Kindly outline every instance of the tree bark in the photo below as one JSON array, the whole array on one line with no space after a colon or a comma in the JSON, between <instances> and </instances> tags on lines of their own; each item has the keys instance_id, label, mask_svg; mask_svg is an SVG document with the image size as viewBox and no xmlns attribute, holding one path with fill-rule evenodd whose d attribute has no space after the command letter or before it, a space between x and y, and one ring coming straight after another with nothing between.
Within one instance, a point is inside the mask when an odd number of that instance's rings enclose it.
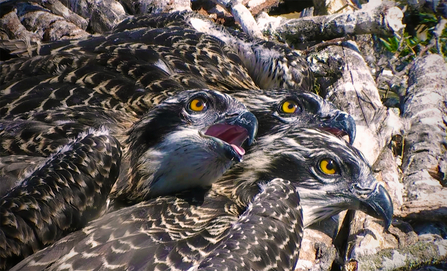
<instances>
[{"instance_id":1,"label":"tree bark","mask_svg":"<svg viewBox=\"0 0 447 271\"><path fill-rule=\"evenodd\" d=\"M402 168L404 173L403 180L408 196L402 210L401 216L406 218L439 221L444 221L447 214L447 188L443 187L446 172L444 166L447 160L446 149L446 131L447 109L446 105L447 97L447 66L440 55L430 55L416 60L409 74L409 87L403 101L402 116L407 119L411 126L405 133L405 144Z\"/></svg>"},{"instance_id":2,"label":"tree bark","mask_svg":"<svg viewBox=\"0 0 447 271\"><path fill-rule=\"evenodd\" d=\"M392 270L412 270L425 265L433 265L447 260L447 240L441 240L433 242L419 242L401 249L388 250L384 250L377 253L358 258L358 270L367 271L381 270L385 271Z\"/></svg>"},{"instance_id":3,"label":"tree bark","mask_svg":"<svg viewBox=\"0 0 447 271\"><path fill-rule=\"evenodd\" d=\"M320 95L332 102L339 108L351 114L355 119L357 126L357 135L354 146L361 150L371 164L375 162L383 147L387 145L390 140L393 133L399 132L402 127L398 118L393 111L388 109L382 105L375 82L363 58L357 50L355 43L351 42L341 46L329 46L321 51L316 53L312 53L307 59L310 64L320 85Z\"/></svg>"},{"instance_id":4,"label":"tree bark","mask_svg":"<svg viewBox=\"0 0 447 271\"><path fill-rule=\"evenodd\" d=\"M375 6L371 6L367 6L356 12L321 16L306 17L298 19L294 19L272 18L264 16L259 19L258 23L263 31L270 33L289 43L296 44L306 43L310 41L318 41L329 40L350 35L368 34L391 35L402 30L404 26L402 23L403 13L399 8L387 5Z\"/></svg>"},{"instance_id":5,"label":"tree bark","mask_svg":"<svg viewBox=\"0 0 447 271\"><path fill-rule=\"evenodd\" d=\"M408 224L398 219L394 221L389 232L381 232L381 226L372 218L361 213L356 215L351 225L347 260L354 261L358 264L358 270L395 270L401 268L413 268L446 260L446 256L442 251L447 243L442 238L442 233L445 227L442 223L438 225L426 221L445 221L447 206L447 196L446 189L441 186L440 182L432 177L429 172L433 168L439 168L440 161L445 161L445 151L443 143L446 128L443 120L446 116L445 103L439 103L446 100L447 78L447 72L444 60L438 55L431 55L417 60L409 75L410 79L409 87L405 96L402 111L404 116L411 125L404 135L406 139L402 168L403 172L402 185L399 181L396 160L386 148L373 169L379 171L393 196L396 217L407 220L412 219L415 230ZM433 240L441 240L438 245L433 245ZM423 221L415 224L414 220ZM403 198L402 193L408 196Z\"/></svg>"}]
</instances>

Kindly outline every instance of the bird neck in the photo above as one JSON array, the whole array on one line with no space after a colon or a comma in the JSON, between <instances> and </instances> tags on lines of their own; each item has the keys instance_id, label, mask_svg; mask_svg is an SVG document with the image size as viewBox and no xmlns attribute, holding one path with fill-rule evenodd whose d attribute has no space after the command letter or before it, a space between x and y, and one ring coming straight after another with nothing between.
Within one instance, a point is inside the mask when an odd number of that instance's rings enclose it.
<instances>
[{"instance_id":1,"label":"bird neck","mask_svg":"<svg viewBox=\"0 0 447 271\"><path fill-rule=\"evenodd\" d=\"M212 189L218 193L227 197L238 205L244 207L246 207L260 191L260 185L270 181L277 177L272 174L270 166L274 157L279 155L281 148L277 147L277 143L283 141L283 137L279 133L272 136L259 137L256 144L248 149L243 161L232 166L217 182L212 185Z\"/></svg>"},{"instance_id":2,"label":"bird neck","mask_svg":"<svg viewBox=\"0 0 447 271\"><path fill-rule=\"evenodd\" d=\"M255 196L260 192L260 188L257 182L246 181L240 180L242 179L235 180L231 178L225 178L213 184L211 189L213 193L218 195L223 196L231 200L237 207L241 209L245 209L252 201Z\"/></svg>"}]
</instances>

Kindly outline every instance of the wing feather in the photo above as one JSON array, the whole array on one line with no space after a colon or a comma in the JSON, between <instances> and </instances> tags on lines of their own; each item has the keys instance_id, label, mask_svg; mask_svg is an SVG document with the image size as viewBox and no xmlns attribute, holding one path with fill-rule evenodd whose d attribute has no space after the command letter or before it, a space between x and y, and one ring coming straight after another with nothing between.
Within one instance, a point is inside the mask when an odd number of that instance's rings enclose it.
<instances>
[{"instance_id":1,"label":"wing feather","mask_svg":"<svg viewBox=\"0 0 447 271\"><path fill-rule=\"evenodd\" d=\"M106 132L91 131L91 133L85 134L74 140L48 159L29 176L0 199L0 237L0 256L3 260L1 268L9 267L23 258L54 242L69 233L82 228L91 220L101 213L105 205L108 194L118 175L121 152L118 141Z\"/></svg>"}]
</instances>

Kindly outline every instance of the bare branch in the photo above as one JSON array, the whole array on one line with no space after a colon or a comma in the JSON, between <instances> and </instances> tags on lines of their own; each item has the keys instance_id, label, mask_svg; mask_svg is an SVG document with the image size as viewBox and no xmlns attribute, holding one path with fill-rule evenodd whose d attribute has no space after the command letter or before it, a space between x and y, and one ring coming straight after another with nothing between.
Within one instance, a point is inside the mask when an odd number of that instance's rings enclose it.
<instances>
[{"instance_id":1,"label":"bare branch","mask_svg":"<svg viewBox=\"0 0 447 271\"><path fill-rule=\"evenodd\" d=\"M391 35L402 30L404 26L402 23L403 13L399 8L387 5L383 5L369 9L365 8L355 12L321 16L308 17L297 19L272 18L263 16L257 21L263 31L269 32L279 36L283 40L293 43L300 43L312 41L316 41L329 40L342 37L349 35L370 34Z\"/></svg>"},{"instance_id":2,"label":"bare branch","mask_svg":"<svg viewBox=\"0 0 447 271\"><path fill-rule=\"evenodd\" d=\"M320 81L321 88L320 93L335 104L341 109L351 114L355 118L357 125L357 137L363 140L356 140L354 146L360 149L371 163L375 161L384 146L389 142L391 135L396 129L400 129L400 124L396 116L382 105L375 82L363 58L356 49L356 43L344 43L343 46L330 46L319 52L308 55L308 60L315 75ZM339 72L339 76L333 76Z\"/></svg>"},{"instance_id":3,"label":"bare branch","mask_svg":"<svg viewBox=\"0 0 447 271\"><path fill-rule=\"evenodd\" d=\"M445 104L447 97L445 90L447 89L447 67L441 55L430 55L417 59L409 74L409 87L405 96L403 108L403 116L412 124L405 137L405 147L402 167L404 174L403 181L409 197L403 207L401 216L415 219L430 220L444 220L447 213L447 188L443 188L437 176L445 175L442 164L446 160L445 151L445 136L447 128L445 122L447 111Z\"/></svg>"},{"instance_id":4,"label":"bare branch","mask_svg":"<svg viewBox=\"0 0 447 271\"><path fill-rule=\"evenodd\" d=\"M441 261L445 261L447 258L447 240L439 240L441 241L429 242L419 242L401 249L389 249L383 250L375 254L369 255L356 259L358 263L358 270L362 270L366 271L371 270L396 270L400 268L417 267L421 267L425 265L431 265Z\"/></svg>"}]
</instances>

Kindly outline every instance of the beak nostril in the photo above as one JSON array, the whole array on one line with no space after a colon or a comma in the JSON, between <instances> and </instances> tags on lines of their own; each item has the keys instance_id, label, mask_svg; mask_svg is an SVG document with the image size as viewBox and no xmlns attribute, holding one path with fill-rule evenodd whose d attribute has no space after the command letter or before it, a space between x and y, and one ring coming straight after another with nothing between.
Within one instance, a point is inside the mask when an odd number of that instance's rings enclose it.
<instances>
[{"instance_id":1,"label":"beak nostril","mask_svg":"<svg viewBox=\"0 0 447 271\"><path fill-rule=\"evenodd\" d=\"M352 187L351 191L355 194L359 196L360 197L365 198L372 193L375 189L375 187L364 187L359 184L354 184Z\"/></svg>"},{"instance_id":2,"label":"beak nostril","mask_svg":"<svg viewBox=\"0 0 447 271\"><path fill-rule=\"evenodd\" d=\"M227 113L225 114L225 118L231 118L235 117L239 115L239 114L235 112L233 113Z\"/></svg>"},{"instance_id":3,"label":"beak nostril","mask_svg":"<svg viewBox=\"0 0 447 271\"><path fill-rule=\"evenodd\" d=\"M330 115L324 115L326 116L322 116L321 119L324 120L329 120L333 117Z\"/></svg>"}]
</instances>

